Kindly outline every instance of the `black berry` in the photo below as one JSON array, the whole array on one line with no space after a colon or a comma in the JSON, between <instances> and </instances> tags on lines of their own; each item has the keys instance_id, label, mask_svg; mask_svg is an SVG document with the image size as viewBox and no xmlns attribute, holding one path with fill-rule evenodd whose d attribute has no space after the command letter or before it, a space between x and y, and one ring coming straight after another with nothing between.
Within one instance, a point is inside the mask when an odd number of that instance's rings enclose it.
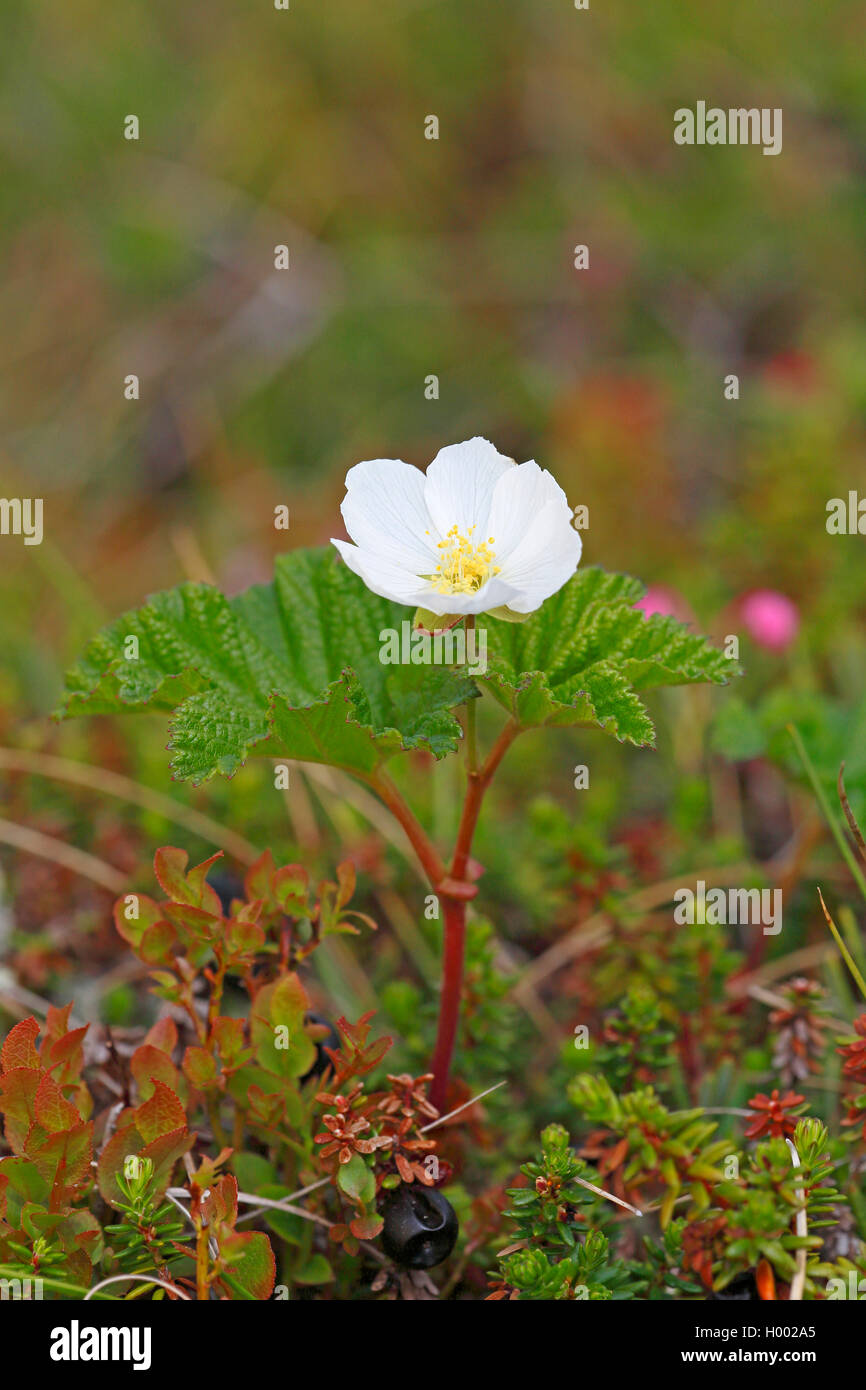
<instances>
[{"instance_id":1,"label":"black berry","mask_svg":"<svg viewBox=\"0 0 866 1390\"><path fill-rule=\"evenodd\" d=\"M458 1220L453 1207L439 1191L414 1184L404 1184L387 1198L381 1210L384 1220L382 1243L387 1254L396 1262L412 1269L426 1269L441 1263L452 1252L458 1233Z\"/></svg>"}]
</instances>

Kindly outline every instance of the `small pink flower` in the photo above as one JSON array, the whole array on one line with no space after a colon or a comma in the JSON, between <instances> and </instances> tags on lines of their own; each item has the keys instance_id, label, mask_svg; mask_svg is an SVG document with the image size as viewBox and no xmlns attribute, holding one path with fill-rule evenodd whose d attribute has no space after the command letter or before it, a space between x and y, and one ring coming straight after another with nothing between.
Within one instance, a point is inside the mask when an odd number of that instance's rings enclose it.
<instances>
[{"instance_id":1,"label":"small pink flower","mask_svg":"<svg viewBox=\"0 0 866 1390\"><path fill-rule=\"evenodd\" d=\"M741 619L748 633L757 644L773 652L781 652L791 645L798 633L800 622L799 611L793 601L780 592L768 589L761 589L749 593L742 599L740 609Z\"/></svg>"},{"instance_id":2,"label":"small pink flower","mask_svg":"<svg viewBox=\"0 0 866 1390\"><path fill-rule=\"evenodd\" d=\"M688 621L691 616L683 599L674 590L661 586L651 586L640 600L633 605L642 612L647 619L656 614L663 616L671 616L683 621Z\"/></svg>"}]
</instances>

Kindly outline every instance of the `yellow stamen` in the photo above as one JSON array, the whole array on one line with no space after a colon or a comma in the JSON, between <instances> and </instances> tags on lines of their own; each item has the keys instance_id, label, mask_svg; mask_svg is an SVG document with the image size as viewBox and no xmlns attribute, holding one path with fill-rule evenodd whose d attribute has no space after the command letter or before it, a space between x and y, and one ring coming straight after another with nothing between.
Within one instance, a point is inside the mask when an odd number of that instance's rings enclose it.
<instances>
[{"instance_id":1,"label":"yellow stamen","mask_svg":"<svg viewBox=\"0 0 866 1390\"><path fill-rule=\"evenodd\" d=\"M443 594L473 594L492 576L499 573L501 567L495 565L495 554L490 548L495 542L491 536L487 543L475 544L470 537L476 526L470 527L466 536L460 533L456 524L436 546L443 553L435 572L429 577L436 592Z\"/></svg>"}]
</instances>

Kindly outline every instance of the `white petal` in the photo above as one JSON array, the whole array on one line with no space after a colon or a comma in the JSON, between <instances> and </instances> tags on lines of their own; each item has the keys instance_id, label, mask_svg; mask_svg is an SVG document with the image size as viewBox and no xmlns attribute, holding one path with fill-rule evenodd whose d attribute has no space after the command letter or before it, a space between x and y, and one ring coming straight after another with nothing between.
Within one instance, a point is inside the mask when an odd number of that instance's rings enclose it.
<instances>
[{"instance_id":1,"label":"white petal","mask_svg":"<svg viewBox=\"0 0 866 1390\"><path fill-rule=\"evenodd\" d=\"M521 595L521 591L497 576L472 594L441 594L431 588L418 604L438 614L480 614L501 606L513 606Z\"/></svg>"},{"instance_id":2,"label":"white petal","mask_svg":"<svg viewBox=\"0 0 866 1390\"><path fill-rule=\"evenodd\" d=\"M481 613L493 608L514 603L520 596L520 590L495 577L474 594L441 594L426 581L418 578L402 568L338 539L332 539L333 543L350 569L360 577L371 591L383 597L409 607L422 607L439 615Z\"/></svg>"},{"instance_id":3,"label":"white petal","mask_svg":"<svg viewBox=\"0 0 866 1390\"><path fill-rule=\"evenodd\" d=\"M503 565L500 577L504 582L520 591L518 598L508 604L515 612L526 613L534 611L551 595L560 589L574 573L579 563L582 547L581 535L570 523L570 513L557 499L546 504L530 524L522 540Z\"/></svg>"},{"instance_id":4,"label":"white petal","mask_svg":"<svg viewBox=\"0 0 866 1390\"><path fill-rule=\"evenodd\" d=\"M476 437L464 443L442 448L428 468L425 497L428 512L433 522L444 537L455 523L464 535L472 525L476 527L475 536L481 538L486 525L495 487L500 477L516 467L513 461L503 456L485 439Z\"/></svg>"},{"instance_id":5,"label":"white petal","mask_svg":"<svg viewBox=\"0 0 866 1390\"><path fill-rule=\"evenodd\" d=\"M378 553L360 549L342 540L332 539L333 543L350 569L360 577L371 591L380 596L411 607L431 607L427 601L429 585L405 568L381 557Z\"/></svg>"},{"instance_id":6,"label":"white petal","mask_svg":"<svg viewBox=\"0 0 866 1390\"><path fill-rule=\"evenodd\" d=\"M425 476L421 471L399 460L377 459L359 463L350 469L346 478L347 494L340 508L351 539L361 548L416 575L433 572L439 559L436 546L440 537L429 517L425 503Z\"/></svg>"},{"instance_id":7,"label":"white petal","mask_svg":"<svg viewBox=\"0 0 866 1390\"><path fill-rule=\"evenodd\" d=\"M565 493L549 472L541 469L535 461L529 461L517 466L501 477L495 487L484 539L492 538L497 563L502 567L526 537L528 529L548 504L556 503L567 525L570 521L571 513Z\"/></svg>"}]
</instances>

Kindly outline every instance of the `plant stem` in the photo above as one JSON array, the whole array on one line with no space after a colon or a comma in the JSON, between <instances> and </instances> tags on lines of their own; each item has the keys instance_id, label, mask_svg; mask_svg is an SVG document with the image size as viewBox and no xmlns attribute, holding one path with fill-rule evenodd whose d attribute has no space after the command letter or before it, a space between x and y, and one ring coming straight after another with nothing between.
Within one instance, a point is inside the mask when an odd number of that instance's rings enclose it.
<instances>
[{"instance_id":1,"label":"plant stem","mask_svg":"<svg viewBox=\"0 0 866 1390\"><path fill-rule=\"evenodd\" d=\"M476 700L472 698L466 701L466 723L465 727L466 745L466 763L469 776L475 775L477 768L476 707ZM467 615L464 621L464 627L467 634L466 642L468 653L469 643L468 634L475 630L475 615Z\"/></svg>"},{"instance_id":2,"label":"plant stem","mask_svg":"<svg viewBox=\"0 0 866 1390\"><path fill-rule=\"evenodd\" d=\"M381 771L370 779L370 784L402 826L423 867L432 886L436 888L446 874L445 864L426 832L387 773Z\"/></svg>"},{"instance_id":3,"label":"plant stem","mask_svg":"<svg viewBox=\"0 0 866 1390\"><path fill-rule=\"evenodd\" d=\"M434 1077L431 1087L431 1103L442 1112L445 1106L450 1069L456 1037L462 989L467 898L446 893L440 884L439 889L443 902L443 971L437 1037L431 1067ZM519 731L516 721L510 720L503 728L482 769L468 768L468 784L449 877L453 885L465 885L473 838L485 792L502 758Z\"/></svg>"},{"instance_id":4,"label":"plant stem","mask_svg":"<svg viewBox=\"0 0 866 1390\"><path fill-rule=\"evenodd\" d=\"M208 1230L200 1214L196 1222L196 1275L197 1301L207 1301L209 1297Z\"/></svg>"},{"instance_id":5,"label":"plant stem","mask_svg":"<svg viewBox=\"0 0 866 1390\"><path fill-rule=\"evenodd\" d=\"M458 1026L465 948L466 902L445 898L443 904L443 947L442 982L436 1043L431 1064L433 1075L430 1096L431 1104L442 1113L445 1107L450 1068Z\"/></svg>"},{"instance_id":6,"label":"plant stem","mask_svg":"<svg viewBox=\"0 0 866 1390\"><path fill-rule=\"evenodd\" d=\"M512 718L504 725L483 766L478 770L475 737L474 700L467 703L466 743L467 747L467 788L451 864L448 868L429 836L388 774L382 770L370 777L369 783L402 826L443 906L443 945L442 984L436 1043L431 1068L435 1077L431 1086L431 1102L441 1111L444 1107L459 1015L462 988L467 900L476 892L466 878L473 838L485 792L503 757L520 730L519 724Z\"/></svg>"}]
</instances>

